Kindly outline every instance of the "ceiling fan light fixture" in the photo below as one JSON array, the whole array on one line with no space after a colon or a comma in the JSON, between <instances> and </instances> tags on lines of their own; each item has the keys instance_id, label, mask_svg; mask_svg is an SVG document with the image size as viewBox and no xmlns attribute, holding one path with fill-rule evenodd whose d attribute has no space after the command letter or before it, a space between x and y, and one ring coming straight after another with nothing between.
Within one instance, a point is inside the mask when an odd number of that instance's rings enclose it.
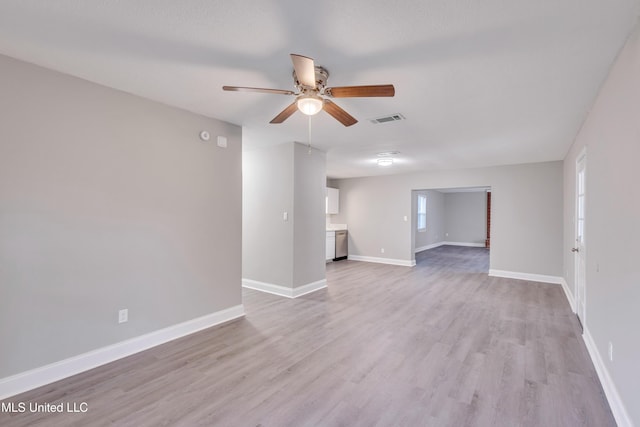
<instances>
[{"instance_id":1,"label":"ceiling fan light fixture","mask_svg":"<svg viewBox=\"0 0 640 427\"><path fill-rule=\"evenodd\" d=\"M395 87L391 84L331 87L326 86L329 73L326 69L320 66L316 66L312 58L297 54L289 54L294 68L292 75L297 93L289 90L234 86L223 86L222 89L226 91L249 92L289 95L296 96L295 100L270 121L271 124L278 124L282 123L295 113L296 109L306 115L311 116L316 114L322 110L346 127L356 124L359 121L352 116L328 98L377 97L391 97L395 95Z\"/></svg>"},{"instance_id":2,"label":"ceiling fan light fixture","mask_svg":"<svg viewBox=\"0 0 640 427\"><path fill-rule=\"evenodd\" d=\"M297 107L303 114L308 115L314 115L321 111L323 107L323 101L320 97L313 95L301 96L297 101Z\"/></svg>"}]
</instances>

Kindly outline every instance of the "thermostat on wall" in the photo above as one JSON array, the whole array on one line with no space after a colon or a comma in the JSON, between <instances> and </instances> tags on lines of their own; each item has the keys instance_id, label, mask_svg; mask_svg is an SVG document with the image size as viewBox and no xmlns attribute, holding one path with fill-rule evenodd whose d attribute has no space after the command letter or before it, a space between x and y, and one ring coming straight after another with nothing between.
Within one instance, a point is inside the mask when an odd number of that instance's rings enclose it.
<instances>
[{"instance_id":1,"label":"thermostat on wall","mask_svg":"<svg viewBox=\"0 0 640 427\"><path fill-rule=\"evenodd\" d=\"M201 140L204 141L209 141L210 139L210 134L208 131L202 130L199 135Z\"/></svg>"}]
</instances>

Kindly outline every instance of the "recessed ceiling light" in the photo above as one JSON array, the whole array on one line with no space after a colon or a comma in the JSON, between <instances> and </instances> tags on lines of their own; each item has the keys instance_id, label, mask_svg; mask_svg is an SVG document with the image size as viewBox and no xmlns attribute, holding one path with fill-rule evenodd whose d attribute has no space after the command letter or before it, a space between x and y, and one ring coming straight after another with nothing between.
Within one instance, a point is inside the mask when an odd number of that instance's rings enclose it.
<instances>
[{"instance_id":1,"label":"recessed ceiling light","mask_svg":"<svg viewBox=\"0 0 640 427\"><path fill-rule=\"evenodd\" d=\"M383 152L377 153L378 158L379 157L388 157L400 154L400 152L398 151L385 151L387 152Z\"/></svg>"}]
</instances>

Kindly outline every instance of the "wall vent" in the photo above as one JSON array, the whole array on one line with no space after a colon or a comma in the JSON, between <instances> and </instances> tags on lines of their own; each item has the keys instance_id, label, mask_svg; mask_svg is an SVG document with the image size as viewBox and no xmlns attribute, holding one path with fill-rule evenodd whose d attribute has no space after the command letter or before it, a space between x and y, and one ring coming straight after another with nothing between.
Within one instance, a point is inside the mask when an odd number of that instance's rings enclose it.
<instances>
[{"instance_id":1,"label":"wall vent","mask_svg":"<svg viewBox=\"0 0 640 427\"><path fill-rule=\"evenodd\" d=\"M402 114L396 113L398 114L393 114L388 116L378 117L379 118L370 119L370 122L375 124L391 122L395 121L406 120L406 119Z\"/></svg>"}]
</instances>

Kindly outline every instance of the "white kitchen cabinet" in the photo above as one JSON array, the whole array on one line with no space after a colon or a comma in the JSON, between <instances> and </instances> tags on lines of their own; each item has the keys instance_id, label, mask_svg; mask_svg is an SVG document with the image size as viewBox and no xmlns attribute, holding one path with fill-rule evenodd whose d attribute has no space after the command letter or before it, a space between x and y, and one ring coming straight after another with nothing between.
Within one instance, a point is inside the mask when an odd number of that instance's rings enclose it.
<instances>
[{"instance_id":1,"label":"white kitchen cabinet","mask_svg":"<svg viewBox=\"0 0 640 427\"><path fill-rule=\"evenodd\" d=\"M327 231L326 234L326 261L334 260L335 256L335 231Z\"/></svg>"},{"instance_id":2,"label":"white kitchen cabinet","mask_svg":"<svg viewBox=\"0 0 640 427\"><path fill-rule=\"evenodd\" d=\"M339 214L339 189L327 187L326 190L326 214Z\"/></svg>"}]
</instances>

